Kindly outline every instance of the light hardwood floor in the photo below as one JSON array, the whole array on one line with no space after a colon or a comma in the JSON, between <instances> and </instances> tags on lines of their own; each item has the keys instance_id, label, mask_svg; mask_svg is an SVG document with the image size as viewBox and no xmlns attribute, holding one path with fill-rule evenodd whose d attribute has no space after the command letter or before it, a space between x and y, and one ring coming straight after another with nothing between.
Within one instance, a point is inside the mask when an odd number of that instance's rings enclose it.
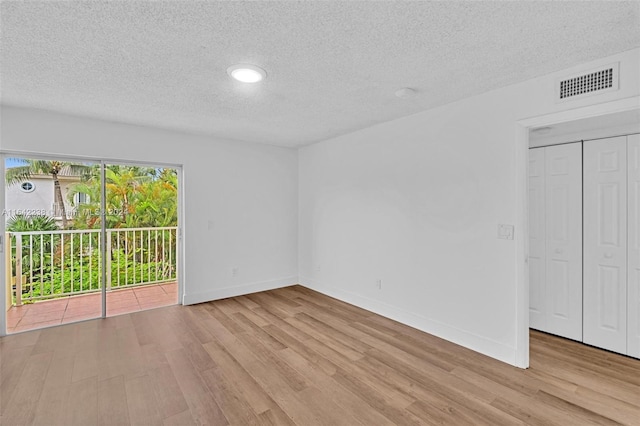
<instances>
[{"instance_id":1,"label":"light hardwood floor","mask_svg":"<svg viewBox=\"0 0 640 426\"><path fill-rule=\"evenodd\" d=\"M531 333L531 369L521 370L299 286L191 306L176 306L13 335L1 339L0 424L5 425L154 425L231 424L316 425L368 425L474 424L501 425L522 424L543 425L640 424L640 361L536 332Z\"/></svg>"}]
</instances>

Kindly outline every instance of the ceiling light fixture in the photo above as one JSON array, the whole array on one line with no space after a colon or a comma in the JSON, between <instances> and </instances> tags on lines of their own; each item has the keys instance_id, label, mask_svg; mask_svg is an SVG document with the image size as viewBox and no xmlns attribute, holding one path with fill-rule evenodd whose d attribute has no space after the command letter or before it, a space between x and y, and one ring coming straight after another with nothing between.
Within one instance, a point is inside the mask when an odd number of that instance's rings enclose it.
<instances>
[{"instance_id":1,"label":"ceiling light fixture","mask_svg":"<svg viewBox=\"0 0 640 426\"><path fill-rule=\"evenodd\" d=\"M239 64L231 66L227 69L228 75L238 81L246 83L256 83L266 78L266 71L263 69L254 65L244 64Z\"/></svg>"}]
</instances>

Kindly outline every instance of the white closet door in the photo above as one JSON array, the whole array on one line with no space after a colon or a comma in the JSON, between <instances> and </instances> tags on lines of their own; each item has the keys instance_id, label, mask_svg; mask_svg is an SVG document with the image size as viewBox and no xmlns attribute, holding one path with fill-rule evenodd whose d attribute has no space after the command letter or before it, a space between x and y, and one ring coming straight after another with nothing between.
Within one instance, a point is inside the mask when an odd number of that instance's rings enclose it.
<instances>
[{"instance_id":1,"label":"white closet door","mask_svg":"<svg viewBox=\"0 0 640 426\"><path fill-rule=\"evenodd\" d=\"M626 136L596 141L584 142L584 318L583 341L589 344L621 353L626 353L627 340L627 154Z\"/></svg>"},{"instance_id":2,"label":"white closet door","mask_svg":"<svg viewBox=\"0 0 640 426\"><path fill-rule=\"evenodd\" d=\"M546 297L545 292L546 272L545 215L545 148L529 149L529 235L530 239L529 252L529 265L530 309L529 313L530 327L542 331L547 331L546 324Z\"/></svg>"},{"instance_id":3,"label":"white closet door","mask_svg":"<svg viewBox=\"0 0 640 426\"><path fill-rule=\"evenodd\" d=\"M629 239L628 244L628 339L627 355L640 358L640 135L628 136L628 144L627 148L628 156L628 235Z\"/></svg>"},{"instance_id":4,"label":"white closet door","mask_svg":"<svg viewBox=\"0 0 640 426\"><path fill-rule=\"evenodd\" d=\"M572 339L582 341L582 169L582 143L546 147L545 156L545 180L546 252L546 296L547 330L551 333Z\"/></svg>"}]
</instances>

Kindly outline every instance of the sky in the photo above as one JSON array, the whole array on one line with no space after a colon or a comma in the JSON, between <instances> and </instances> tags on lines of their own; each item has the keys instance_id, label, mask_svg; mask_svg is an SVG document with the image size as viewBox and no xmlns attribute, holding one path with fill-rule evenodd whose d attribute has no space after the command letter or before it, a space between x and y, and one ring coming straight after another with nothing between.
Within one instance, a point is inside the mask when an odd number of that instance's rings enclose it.
<instances>
[{"instance_id":1,"label":"sky","mask_svg":"<svg viewBox=\"0 0 640 426\"><path fill-rule=\"evenodd\" d=\"M13 158L8 158L6 159L5 160L5 168L9 168L18 166L22 165L21 163L17 161Z\"/></svg>"}]
</instances>

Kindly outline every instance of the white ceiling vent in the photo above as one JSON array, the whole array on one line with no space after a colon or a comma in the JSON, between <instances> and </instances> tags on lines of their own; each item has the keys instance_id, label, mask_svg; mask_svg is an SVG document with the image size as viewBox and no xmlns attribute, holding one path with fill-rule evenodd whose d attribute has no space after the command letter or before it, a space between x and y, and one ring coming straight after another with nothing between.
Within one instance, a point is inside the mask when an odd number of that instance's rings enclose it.
<instances>
[{"instance_id":1,"label":"white ceiling vent","mask_svg":"<svg viewBox=\"0 0 640 426\"><path fill-rule=\"evenodd\" d=\"M556 97L557 102L576 99L587 95L600 94L606 92L618 90L618 63L610 65L576 75L559 79L556 83L557 92Z\"/></svg>"}]
</instances>

